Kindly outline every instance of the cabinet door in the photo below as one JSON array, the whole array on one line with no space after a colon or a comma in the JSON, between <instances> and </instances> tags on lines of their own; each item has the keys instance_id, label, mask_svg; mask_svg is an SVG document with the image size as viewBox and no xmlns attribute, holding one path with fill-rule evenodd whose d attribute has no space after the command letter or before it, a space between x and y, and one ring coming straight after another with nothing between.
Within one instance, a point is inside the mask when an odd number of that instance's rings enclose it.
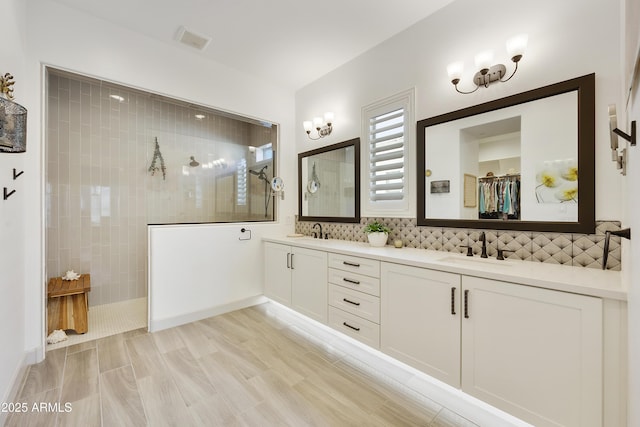
<instances>
[{"instance_id":1,"label":"cabinet door","mask_svg":"<svg viewBox=\"0 0 640 427\"><path fill-rule=\"evenodd\" d=\"M467 300L467 310L462 321L462 390L484 401L538 426L602 426L602 299L483 279L464 276L462 284Z\"/></svg>"},{"instance_id":2,"label":"cabinet door","mask_svg":"<svg viewBox=\"0 0 640 427\"><path fill-rule=\"evenodd\" d=\"M381 263L381 350L386 353L430 375L455 387L460 387L460 275L387 263Z\"/></svg>"},{"instance_id":3,"label":"cabinet door","mask_svg":"<svg viewBox=\"0 0 640 427\"><path fill-rule=\"evenodd\" d=\"M327 277L327 256L326 252L293 247L292 250L291 267L292 279L292 296L291 307L295 310L315 320L325 323L327 322L327 294L328 290Z\"/></svg>"},{"instance_id":4,"label":"cabinet door","mask_svg":"<svg viewBox=\"0 0 640 427\"><path fill-rule=\"evenodd\" d=\"M265 277L264 290L265 296L287 306L291 306L291 281L290 258L291 248L286 245L277 244L265 241L264 245Z\"/></svg>"}]
</instances>

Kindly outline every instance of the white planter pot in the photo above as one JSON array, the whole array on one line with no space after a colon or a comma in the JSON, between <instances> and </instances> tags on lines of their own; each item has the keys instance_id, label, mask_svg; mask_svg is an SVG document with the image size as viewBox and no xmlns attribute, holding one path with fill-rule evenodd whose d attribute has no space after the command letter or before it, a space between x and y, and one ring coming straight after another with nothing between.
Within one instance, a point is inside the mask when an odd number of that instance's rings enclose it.
<instances>
[{"instance_id":1,"label":"white planter pot","mask_svg":"<svg viewBox=\"0 0 640 427\"><path fill-rule=\"evenodd\" d=\"M368 240L370 245L376 247L382 247L386 245L388 238L388 233L380 232L373 232L367 234Z\"/></svg>"}]
</instances>

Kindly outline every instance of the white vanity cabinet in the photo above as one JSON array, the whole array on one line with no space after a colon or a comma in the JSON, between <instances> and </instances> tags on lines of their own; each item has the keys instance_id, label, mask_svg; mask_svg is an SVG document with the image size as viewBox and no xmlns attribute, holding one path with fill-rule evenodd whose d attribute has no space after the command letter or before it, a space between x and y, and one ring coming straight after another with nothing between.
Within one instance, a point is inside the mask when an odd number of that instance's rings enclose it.
<instances>
[{"instance_id":1,"label":"white vanity cabinet","mask_svg":"<svg viewBox=\"0 0 640 427\"><path fill-rule=\"evenodd\" d=\"M460 314L461 276L456 274L384 262L381 266L381 350L389 355L418 369L456 388L460 388L460 332L461 318Z\"/></svg>"},{"instance_id":2,"label":"white vanity cabinet","mask_svg":"<svg viewBox=\"0 0 640 427\"><path fill-rule=\"evenodd\" d=\"M380 342L380 262L372 259L329 253L329 325L333 328L378 350Z\"/></svg>"},{"instance_id":3,"label":"white vanity cabinet","mask_svg":"<svg viewBox=\"0 0 640 427\"><path fill-rule=\"evenodd\" d=\"M465 392L538 426L602 426L603 324L602 299L468 276L382 262L381 269L381 351Z\"/></svg>"},{"instance_id":4,"label":"white vanity cabinet","mask_svg":"<svg viewBox=\"0 0 640 427\"><path fill-rule=\"evenodd\" d=\"M603 300L598 298L467 276L462 276L462 390L469 394L538 426L602 426L603 376Z\"/></svg>"},{"instance_id":5,"label":"white vanity cabinet","mask_svg":"<svg viewBox=\"0 0 640 427\"><path fill-rule=\"evenodd\" d=\"M364 343L445 383L536 426L626 427L627 397L626 323L627 315L626 290L620 285L618 272L539 264L525 261L501 264L494 260L475 260L416 249L372 248L357 243L305 240L288 245L275 239L265 242L265 295Z\"/></svg>"},{"instance_id":6,"label":"white vanity cabinet","mask_svg":"<svg viewBox=\"0 0 640 427\"><path fill-rule=\"evenodd\" d=\"M298 312L323 323L327 323L327 252L268 242L264 242L265 276L265 295L273 300L290 307Z\"/></svg>"}]
</instances>

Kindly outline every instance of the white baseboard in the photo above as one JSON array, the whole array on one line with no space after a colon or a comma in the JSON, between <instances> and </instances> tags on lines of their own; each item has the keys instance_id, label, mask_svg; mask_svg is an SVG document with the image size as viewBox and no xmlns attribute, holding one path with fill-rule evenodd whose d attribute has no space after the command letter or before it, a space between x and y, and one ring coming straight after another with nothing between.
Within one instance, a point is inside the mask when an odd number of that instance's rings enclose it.
<instances>
[{"instance_id":1,"label":"white baseboard","mask_svg":"<svg viewBox=\"0 0 640 427\"><path fill-rule=\"evenodd\" d=\"M150 318L148 328L149 332L154 332L192 322L200 320L232 311L241 309L266 302L269 300L262 295L258 295L229 303L212 307L202 310L168 318L158 319L154 319Z\"/></svg>"}]
</instances>

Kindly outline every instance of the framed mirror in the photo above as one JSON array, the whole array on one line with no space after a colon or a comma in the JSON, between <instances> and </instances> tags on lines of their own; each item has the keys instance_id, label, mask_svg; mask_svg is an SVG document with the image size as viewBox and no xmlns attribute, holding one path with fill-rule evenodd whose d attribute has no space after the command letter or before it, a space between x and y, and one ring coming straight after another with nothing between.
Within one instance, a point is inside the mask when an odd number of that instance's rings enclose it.
<instances>
[{"instance_id":1,"label":"framed mirror","mask_svg":"<svg viewBox=\"0 0 640 427\"><path fill-rule=\"evenodd\" d=\"M350 140L298 154L298 175L299 217L300 221L315 221L356 223L360 221L360 141L358 137Z\"/></svg>"},{"instance_id":2,"label":"framed mirror","mask_svg":"<svg viewBox=\"0 0 640 427\"><path fill-rule=\"evenodd\" d=\"M595 75L591 74L419 121L417 125L418 225L559 232L594 233L595 226Z\"/></svg>"}]
</instances>

